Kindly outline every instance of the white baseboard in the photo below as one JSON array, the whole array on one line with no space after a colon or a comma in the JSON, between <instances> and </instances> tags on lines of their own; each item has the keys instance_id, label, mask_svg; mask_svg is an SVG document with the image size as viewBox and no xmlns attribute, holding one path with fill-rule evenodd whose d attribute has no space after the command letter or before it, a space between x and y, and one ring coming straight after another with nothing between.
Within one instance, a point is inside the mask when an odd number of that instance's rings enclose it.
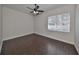
<instances>
[{"instance_id":1,"label":"white baseboard","mask_svg":"<svg viewBox=\"0 0 79 59\"><path fill-rule=\"evenodd\" d=\"M62 40L58 38L53 37L42 34L38 33L35 34L41 35L52 39L53 39L63 42L74 45L74 42L70 42L62 39Z\"/></svg>"},{"instance_id":2,"label":"white baseboard","mask_svg":"<svg viewBox=\"0 0 79 59\"><path fill-rule=\"evenodd\" d=\"M42 34L38 33L34 33L40 35L53 39L63 42L74 45L74 42L69 42L65 40L61 40L58 38L53 37ZM15 36L3 39L3 41L8 40L19 37L31 34L33 33L29 33L27 34L26 34Z\"/></svg>"},{"instance_id":3,"label":"white baseboard","mask_svg":"<svg viewBox=\"0 0 79 59\"><path fill-rule=\"evenodd\" d=\"M19 37L25 36L33 33L27 33L29 34L24 34L16 36L5 38L2 39L3 41L13 39Z\"/></svg>"}]
</instances>

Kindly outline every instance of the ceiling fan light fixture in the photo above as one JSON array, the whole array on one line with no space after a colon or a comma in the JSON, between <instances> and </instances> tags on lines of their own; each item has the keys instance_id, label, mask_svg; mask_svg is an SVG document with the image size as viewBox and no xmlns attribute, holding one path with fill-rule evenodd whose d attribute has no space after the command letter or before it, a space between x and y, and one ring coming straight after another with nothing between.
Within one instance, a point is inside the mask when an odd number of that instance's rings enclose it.
<instances>
[{"instance_id":1,"label":"ceiling fan light fixture","mask_svg":"<svg viewBox=\"0 0 79 59\"><path fill-rule=\"evenodd\" d=\"M32 12L35 14L40 13L37 11Z\"/></svg>"}]
</instances>

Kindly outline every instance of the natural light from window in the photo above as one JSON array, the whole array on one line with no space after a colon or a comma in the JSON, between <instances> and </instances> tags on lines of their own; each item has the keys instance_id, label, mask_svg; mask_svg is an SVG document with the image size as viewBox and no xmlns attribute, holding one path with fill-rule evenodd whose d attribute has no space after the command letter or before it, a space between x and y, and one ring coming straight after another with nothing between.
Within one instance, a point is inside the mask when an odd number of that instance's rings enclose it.
<instances>
[{"instance_id":1,"label":"natural light from window","mask_svg":"<svg viewBox=\"0 0 79 59\"><path fill-rule=\"evenodd\" d=\"M53 16L48 17L48 30L53 31L57 31L66 32L70 32L70 13L65 13L61 14Z\"/></svg>"}]
</instances>

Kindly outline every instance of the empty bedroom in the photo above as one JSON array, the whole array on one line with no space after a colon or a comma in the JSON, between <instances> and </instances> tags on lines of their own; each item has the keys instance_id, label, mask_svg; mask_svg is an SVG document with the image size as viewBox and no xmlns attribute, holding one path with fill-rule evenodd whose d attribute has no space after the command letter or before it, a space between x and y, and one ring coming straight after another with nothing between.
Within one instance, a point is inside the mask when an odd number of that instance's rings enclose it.
<instances>
[{"instance_id":1,"label":"empty bedroom","mask_svg":"<svg viewBox=\"0 0 79 59\"><path fill-rule=\"evenodd\" d=\"M79 5L77 4L0 4L0 54L3 55L78 55L79 51L79 26L78 28L79 22Z\"/></svg>"}]
</instances>

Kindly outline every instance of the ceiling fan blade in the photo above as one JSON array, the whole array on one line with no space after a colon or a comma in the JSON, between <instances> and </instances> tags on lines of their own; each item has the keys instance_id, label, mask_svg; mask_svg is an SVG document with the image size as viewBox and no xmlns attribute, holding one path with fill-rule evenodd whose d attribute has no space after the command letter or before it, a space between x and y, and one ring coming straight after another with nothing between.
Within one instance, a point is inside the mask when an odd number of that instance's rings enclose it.
<instances>
[{"instance_id":1,"label":"ceiling fan blade","mask_svg":"<svg viewBox=\"0 0 79 59\"><path fill-rule=\"evenodd\" d=\"M33 11L29 12L32 13L33 13Z\"/></svg>"},{"instance_id":2,"label":"ceiling fan blade","mask_svg":"<svg viewBox=\"0 0 79 59\"><path fill-rule=\"evenodd\" d=\"M39 14L38 12L37 15Z\"/></svg>"},{"instance_id":3,"label":"ceiling fan blade","mask_svg":"<svg viewBox=\"0 0 79 59\"><path fill-rule=\"evenodd\" d=\"M28 7L27 6L28 9L33 10L32 8Z\"/></svg>"},{"instance_id":4,"label":"ceiling fan blade","mask_svg":"<svg viewBox=\"0 0 79 59\"><path fill-rule=\"evenodd\" d=\"M42 10L38 10L38 12L45 12Z\"/></svg>"}]
</instances>

